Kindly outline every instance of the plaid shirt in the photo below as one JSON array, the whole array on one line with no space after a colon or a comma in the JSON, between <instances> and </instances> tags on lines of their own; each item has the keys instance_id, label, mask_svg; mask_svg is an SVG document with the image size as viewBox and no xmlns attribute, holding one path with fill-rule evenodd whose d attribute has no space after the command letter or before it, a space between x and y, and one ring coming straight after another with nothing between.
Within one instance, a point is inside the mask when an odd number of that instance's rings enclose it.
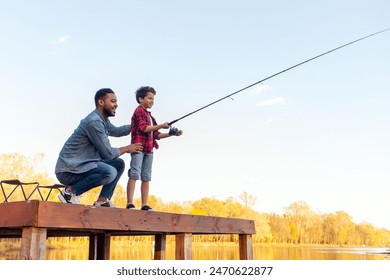
<instances>
[{"instance_id":1,"label":"plaid shirt","mask_svg":"<svg viewBox=\"0 0 390 280\"><path fill-rule=\"evenodd\" d=\"M149 111L148 111L143 107L140 104L135 110L131 120L131 144L140 143L143 145L143 153L148 154L153 153L153 148L158 149L159 146L156 140L160 132L156 131L147 133L144 132L147 127L153 125L157 125L156 121Z\"/></svg>"}]
</instances>

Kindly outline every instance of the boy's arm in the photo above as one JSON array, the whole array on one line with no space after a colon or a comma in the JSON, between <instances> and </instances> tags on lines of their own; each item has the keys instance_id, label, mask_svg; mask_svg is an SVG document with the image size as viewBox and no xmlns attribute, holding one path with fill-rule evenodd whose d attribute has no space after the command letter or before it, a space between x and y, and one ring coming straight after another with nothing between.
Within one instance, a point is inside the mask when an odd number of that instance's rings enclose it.
<instances>
[{"instance_id":1,"label":"boy's arm","mask_svg":"<svg viewBox=\"0 0 390 280\"><path fill-rule=\"evenodd\" d=\"M156 139L159 140L161 139L170 137L171 135L168 134L170 133L160 133Z\"/></svg>"},{"instance_id":2,"label":"boy's arm","mask_svg":"<svg viewBox=\"0 0 390 280\"><path fill-rule=\"evenodd\" d=\"M165 122L165 123L159 125L155 125L147 126L144 131L146 133L152 132L155 131L162 129L168 129L170 127L168 123L169 122Z\"/></svg>"}]
</instances>

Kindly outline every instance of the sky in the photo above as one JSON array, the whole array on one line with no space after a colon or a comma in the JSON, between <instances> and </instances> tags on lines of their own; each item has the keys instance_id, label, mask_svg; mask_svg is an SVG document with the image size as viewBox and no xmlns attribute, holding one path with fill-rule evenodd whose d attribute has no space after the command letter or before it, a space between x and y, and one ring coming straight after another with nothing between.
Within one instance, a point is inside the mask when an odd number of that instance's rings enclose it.
<instances>
[{"instance_id":1,"label":"sky","mask_svg":"<svg viewBox=\"0 0 390 280\"><path fill-rule=\"evenodd\" d=\"M390 27L389 14L390 2L386 0L354 1L337 0L315 1L226 1L180 1L176 0L156 1L87 1L0 0L0 43L1 126L0 153L45 154L44 161L48 174L55 179L54 168L61 147L82 119L94 109L94 94L99 88L110 87L116 92L119 105L116 116L110 119L114 125L128 124L136 105L134 93L139 86L153 86L157 92L152 113L159 123L171 121L244 87L312 57L367 35ZM315 211L320 214L344 211L351 215L356 223L367 222L390 230L390 134L389 130L390 106L390 30L346 47L279 75L179 121L174 125L184 131L183 136L160 140L160 149L155 151L150 194L166 201L184 202L209 197L223 200L246 192L256 197L255 211L281 213L292 203L303 200ZM130 136L109 139L114 147L126 146L130 141ZM119 181L123 187L127 182L127 171ZM128 170L131 156L123 155ZM141 196L138 183L135 196Z\"/></svg>"}]
</instances>

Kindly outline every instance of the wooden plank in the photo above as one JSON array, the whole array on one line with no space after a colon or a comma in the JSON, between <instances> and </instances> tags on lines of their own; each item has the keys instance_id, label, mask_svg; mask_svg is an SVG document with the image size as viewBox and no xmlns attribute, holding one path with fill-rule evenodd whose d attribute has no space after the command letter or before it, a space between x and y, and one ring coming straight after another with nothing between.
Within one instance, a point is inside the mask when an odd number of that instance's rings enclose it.
<instances>
[{"instance_id":1,"label":"wooden plank","mask_svg":"<svg viewBox=\"0 0 390 280\"><path fill-rule=\"evenodd\" d=\"M156 234L155 237L154 257L154 260L165 260L166 258L166 234Z\"/></svg>"},{"instance_id":2,"label":"wooden plank","mask_svg":"<svg viewBox=\"0 0 390 280\"><path fill-rule=\"evenodd\" d=\"M46 238L46 229L42 228L28 227L23 228L19 258L19 259L24 260L45 260Z\"/></svg>"},{"instance_id":3,"label":"wooden plank","mask_svg":"<svg viewBox=\"0 0 390 280\"><path fill-rule=\"evenodd\" d=\"M254 222L250 220L203 216L168 213L153 211L130 211L126 209L115 208L96 207L81 205L62 204L53 202L45 202L39 201L39 206L37 222L37 227L92 229L96 229L118 231L134 231L162 233L176 233L191 232L197 234L255 234Z\"/></svg>"},{"instance_id":4,"label":"wooden plank","mask_svg":"<svg viewBox=\"0 0 390 280\"><path fill-rule=\"evenodd\" d=\"M1 229L0 227L0 239L3 238L21 238L22 234L22 229L20 228L11 228Z\"/></svg>"},{"instance_id":5,"label":"wooden plank","mask_svg":"<svg viewBox=\"0 0 390 280\"><path fill-rule=\"evenodd\" d=\"M252 240L252 236L247 234L240 234L239 237L239 250L240 260L253 260L253 251Z\"/></svg>"},{"instance_id":6,"label":"wooden plank","mask_svg":"<svg viewBox=\"0 0 390 280\"><path fill-rule=\"evenodd\" d=\"M15 227L31 226L35 226L37 217L38 201L17 201L19 202L0 203L0 228Z\"/></svg>"},{"instance_id":7,"label":"wooden plank","mask_svg":"<svg viewBox=\"0 0 390 280\"><path fill-rule=\"evenodd\" d=\"M175 256L176 260L191 260L192 258L192 234L190 233L182 233L176 235L175 250Z\"/></svg>"}]
</instances>

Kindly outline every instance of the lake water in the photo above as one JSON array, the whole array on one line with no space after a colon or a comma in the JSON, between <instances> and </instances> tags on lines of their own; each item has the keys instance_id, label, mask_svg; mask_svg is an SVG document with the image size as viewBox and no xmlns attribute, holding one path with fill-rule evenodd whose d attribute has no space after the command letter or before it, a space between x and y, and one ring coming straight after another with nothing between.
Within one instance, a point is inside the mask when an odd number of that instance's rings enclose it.
<instances>
[{"instance_id":1,"label":"lake water","mask_svg":"<svg viewBox=\"0 0 390 280\"><path fill-rule=\"evenodd\" d=\"M347 247L294 246L268 245L255 245L253 249L254 260L390 260L390 253L389 248ZM193 260L238 260L239 256L238 245L216 245L194 244L192 254ZM149 260L153 259L153 248L152 244L139 245L126 247L113 245L111 249L111 259L118 260ZM85 245L84 247L63 249L46 249L46 259L55 260L84 260L88 259L88 249ZM0 259L18 259L18 250L13 250L0 255ZM173 245L167 245L166 259L171 260L175 260L175 249Z\"/></svg>"}]
</instances>

